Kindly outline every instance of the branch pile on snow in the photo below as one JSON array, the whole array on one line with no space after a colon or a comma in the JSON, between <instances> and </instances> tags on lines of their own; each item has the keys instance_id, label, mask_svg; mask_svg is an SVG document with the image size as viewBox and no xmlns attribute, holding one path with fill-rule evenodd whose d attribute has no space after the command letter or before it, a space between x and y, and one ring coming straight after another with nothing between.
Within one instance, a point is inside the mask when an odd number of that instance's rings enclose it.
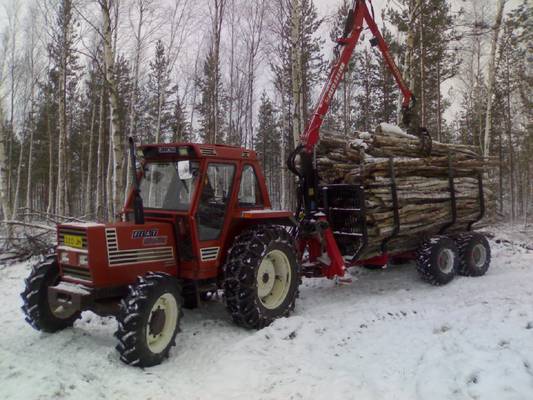
<instances>
[{"instance_id":1,"label":"branch pile on snow","mask_svg":"<svg viewBox=\"0 0 533 400\"><path fill-rule=\"evenodd\" d=\"M56 245L56 225L60 223L71 222L84 222L84 220L78 218L63 216L23 208L18 211L21 220L0 220L0 264L24 261L35 256L39 256L50 253Z\"/></svg>"},{"instance_id":2,"label":"branch pile on snow","mask_svg":"<svg viewBox=\"0 0 533 400\"><path fill-rule=\"evenodd\" d=\"M457 210L457 221L449 231L454 232L464 231L470 222L475 221L480 214L478 175L485 173L492 163L478 155L474 146L441 143L433 141L430 147L419 138L406 133L396 126L381 123L373 133L355 132L350 137L326 133L320 141L317 151L317 163L322 184L344 183L349 184L363 183L365 190L369 243L363 257L371 257L379 254L382 241L393 234L395 226L390 171L390 156L393 160L399 208L400 233L387 244L390 254L415 249L422 237L434 235L452 220L449 175L450 160L453 172ZM487 208L492 204L493 193L485 186L484 192Z\"/></svg>"}]
</instances>

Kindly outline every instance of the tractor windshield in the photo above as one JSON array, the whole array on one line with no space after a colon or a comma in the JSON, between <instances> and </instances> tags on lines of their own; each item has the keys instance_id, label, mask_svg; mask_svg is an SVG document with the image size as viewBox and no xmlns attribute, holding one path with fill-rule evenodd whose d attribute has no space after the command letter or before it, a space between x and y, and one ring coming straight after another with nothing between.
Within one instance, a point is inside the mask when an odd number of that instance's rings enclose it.
<instances>
[{"instance_id":1,"label":"tractor windshield","mask_svg":"<svg viewBox=\"0 0 533 400\"><path fill-rule=\"evenodd\" d=\"M189 210L194 194L196 188L199 175L199 162L186 160L177 162L151 163L145 165L144 173L140 188L145 208L159 209L177 211L185 211Z\"/></svg>"}]
</instances>

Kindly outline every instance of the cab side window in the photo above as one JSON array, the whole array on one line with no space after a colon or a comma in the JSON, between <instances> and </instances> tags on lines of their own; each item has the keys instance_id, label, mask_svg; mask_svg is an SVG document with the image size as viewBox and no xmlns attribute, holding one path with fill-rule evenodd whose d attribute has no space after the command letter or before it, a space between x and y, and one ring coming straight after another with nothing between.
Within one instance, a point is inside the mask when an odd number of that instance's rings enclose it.
<instances>
[{"instance_id":1,"label":"cab side window","mask_svg":"<svg viewBox=\"0 0 533 400\"><path fill-rule=\"evenodd\" d=\"M238 197L239 207L257 207L263 205L263 201L261 195L261 193L258 180L254 170L251 165L244 165L241 177L240 188Z\"/></svg>"}]
</instances>

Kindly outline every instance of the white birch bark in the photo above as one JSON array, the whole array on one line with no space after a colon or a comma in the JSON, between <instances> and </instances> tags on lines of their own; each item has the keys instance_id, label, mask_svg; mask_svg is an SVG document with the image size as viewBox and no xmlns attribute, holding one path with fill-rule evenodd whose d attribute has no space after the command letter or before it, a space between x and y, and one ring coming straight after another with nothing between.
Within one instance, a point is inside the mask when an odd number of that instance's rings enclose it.
<instances>
[{"instance_id":1,"label":"white birch bark","mask_svg":"<svg viewBox=\"0 0 533 400\"><path fill-rule=\"evenodd\" d=\"M11 214L8 192L7 190L8 184L7 152L7 133L4 129L4 124L0 122L0 201L2 209L3 215L4 220L7 220ZM4 117L2 105L0 102L0 121L4 121Z\"/></svg>"},{"instance_id":2,"label":"white birch bark","mask_svg":"<svg viewBox=\"0 0 533 400\"><path fill-rule=\"evenodd\" d=\"M133 82L129 98L129 115L127 135L129 137L134 137L136 132L135 133L136 110L135 106L137 102L137 96L139 88L140 64L142 47L144 42L143 28L145 21L145 13L147 13L152 1L141 0L137 0L136 5L137 3L138 18L136 28L134 31L135 39L135 49L133 67ZM126 198L129 192L132 179L130 157L127 157L126 185L125 187L124 198Z\"/></svg>"},{"instance_id":3,"label":"white birch bark","mask_svg":"<svg viewBox=\"0 0 533 400\"><path fill-rule=\"evenodd\" d=\"M291 31L291 66L292 88L292 104L293 108L292 117L292 135L294 147L298 146L299 140L301 133L301 120L303 116L301 112L301 100L302 77L300 40L301 32L301 27L302 9L301 0L292 0Z\"/></svg>"},{"instance_id":4,"label":"white birch bark","mask_svg":"<svg viewBox=\"0 0 533 400\"><path fill-rule=\"evenodd\" d=\"M104 118L105 108L104 104L105 88L106 87L102 86L99 105L99 121L98 136L97 159L97 166L96 205L96 215L99 220L102 220L104 215L104 141Z\"/></svg>"},{"instance_id":5,"label":"white birch bark","mask_svg":"<svg viewBox=\"0 0 533 400\"><path fill-rule=\"evenodd\" d=\"M50 107L47 101L46 107L47 121L47 130L49 143L48 154L49 157L48 162L48 200L47 213L52 214L54 210L54 205L55 201L54 196L55 191L54 188L54 140L52 132L50 117Z\"/></svg>"},{"instance_id":6,"label":"white birch bark","mask_svg":"<svg viewBox=\"0 0 533 400\"><path fill-rule=\"evenodd\" d=\"M499 34L503 17L503 12L506 0L498 0L495 21L493 28L493 32L491 44L491 49L489 63L487 99L485 118L485 126L483 151L483 155L487 158L490 154L491 137L492 123L492 114L493 96L496 72L496 53Z\"/></svg>"},{"instance_id":7,"label":"white birch bark","mask_svg":"<svg viewBox=\"0 0 533 400\"><path fill-rule=\"evenodd\" d=\"M111 126L111 130L110 135L112 139L113 169L113 184L112 193L107 194L112 197L113 209L111 217L115 217L118 212L122 209L125 190L124 176L123 172L124 168L124 160L125 144L121 130L118 112L118 97L116 80L114 76L115 62L115 58L113 46L113 29L111 17L111 12L115 8L117 0L98 0L102 12L103 32L103 40L105 67L105 74L107 85L109 89L109 95ZM114 29L118 29L115 25Z\"/></svg>"},{"instance_id":8,"label":"white birch bark","mask_svg":"<svg viewBox=\"0 0 533 400\"><path fill-rule=\"evenodd\" d=\"M89 141L87 159L87 172L85 192L84 207L84 213L86 217L89 217L92 211L92 177L93 171L94 137L94 131L96 115L96 103L95 105L97 99L93 98L92 101L91 118L89 136Z\"/></svg>"}]
</instances>

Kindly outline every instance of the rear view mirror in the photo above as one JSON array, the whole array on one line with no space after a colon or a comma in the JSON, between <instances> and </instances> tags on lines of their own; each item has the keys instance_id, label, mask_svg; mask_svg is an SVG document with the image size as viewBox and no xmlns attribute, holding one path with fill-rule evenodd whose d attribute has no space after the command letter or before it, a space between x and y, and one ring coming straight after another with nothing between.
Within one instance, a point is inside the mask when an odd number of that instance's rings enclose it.
<instances>
[{"instance_id":1,"label":"rear view mirror","mask_svg":"<svg viewBox=\"0 0 533 400\"><path fill-rule=\"evenodd\" d=\"M185 161L181 161L177 162L177 167L178 177L182 180L189 180L193 178L193 176L190 169L190 161L188 160L183 160Z\"/></svg>"}]
</instances>

